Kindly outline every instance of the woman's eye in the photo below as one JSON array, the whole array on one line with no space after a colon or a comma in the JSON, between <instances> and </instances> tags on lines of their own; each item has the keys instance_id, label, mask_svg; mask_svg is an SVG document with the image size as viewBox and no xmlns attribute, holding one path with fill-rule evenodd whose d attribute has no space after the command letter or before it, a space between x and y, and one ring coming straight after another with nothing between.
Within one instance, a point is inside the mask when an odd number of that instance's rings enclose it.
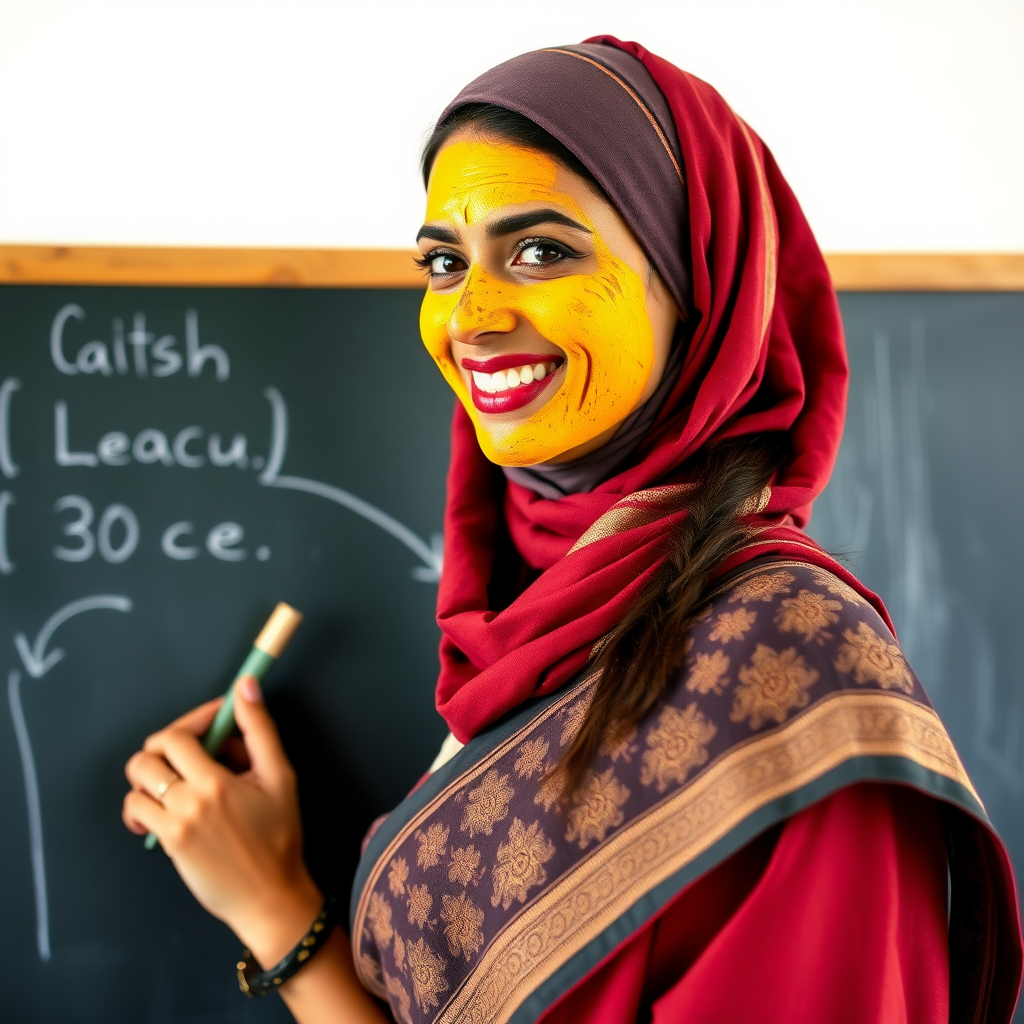
<instances>
[{"instance_id":1,"label":"woman's eye","mask_svg":"<svg viewBox=\"0 0 1024 1024\"><path fill-rule=\"evenodd\" d=\"M466 269L466 265L463 260L451 253L439 253L429 258L429 270L432 276L444 276L458 273Z\"/></svg>"},{"instance_id":2,"label":"woman's eye","mask_svg":"<svg viewBox=\"0 0 1024 1024\"><path fill-rule=\"evenodd\" d=\"M560 247L552 244L540 242L542 243L531 243L520 250L516 256L515 263L522 265L539 266L556 262L566 257L567 253Z\"/></svg>"}]
</instances>

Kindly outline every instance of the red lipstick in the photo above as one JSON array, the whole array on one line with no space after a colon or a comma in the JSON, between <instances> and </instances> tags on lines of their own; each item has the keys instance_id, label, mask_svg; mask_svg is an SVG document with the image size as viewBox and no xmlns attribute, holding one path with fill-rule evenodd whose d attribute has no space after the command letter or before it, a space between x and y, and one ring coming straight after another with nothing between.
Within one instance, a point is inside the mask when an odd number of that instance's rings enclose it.
<instances>
[{"instance_id":1,"label":"red lipstick","mask_svg":"<svg viewBox=\"0 0 1024 1024\"><path fill-rule=\"evenodd\" d=\"M497 356L481 360L466 357L461 360L461 365L467 370L480 372L491 373L507 369L530 365L554 363L556 369L565 361L562 356L550 353L540 354L532 354L513 353L505 355Z\"/></svg>"},{"instance_id":2,"label":"red lipstick","mask_svg":"<svg viewBox=\"0 0 1024 1024\"><path fill-rule=\"evenodd\" d=\"M541 380L536 380L529 384L522 383L505 391L488 392L479 388L474 377L470 378L470 391L475 407L482 413L497 414L515 411L534 401L545 389L556 375L564 360L562 356L527 354L510 354L482 360L464 358L461 362L464 369L481 373L493 373L502 370L541 363L549 366L554 363L554 369Z\"/></svg>"}]
</instances>

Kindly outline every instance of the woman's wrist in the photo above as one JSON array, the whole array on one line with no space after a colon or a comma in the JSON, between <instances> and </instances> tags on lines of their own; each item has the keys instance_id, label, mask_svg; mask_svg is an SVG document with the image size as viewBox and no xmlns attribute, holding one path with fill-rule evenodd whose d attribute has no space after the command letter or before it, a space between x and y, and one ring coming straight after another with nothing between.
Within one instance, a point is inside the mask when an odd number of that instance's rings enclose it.
<instances>
[{"instance_id":1,"label":"woman's wrist","mask_svg":"<svg viewBox=\"0 0 1024 1024\"><path fill-rule=\"evenodd\" d=\"M282 959L304 936L323 905L324 897L311 878L307 875L294 886L282 891L264 894L265 899L254 902L253 913L231 925L234 932L265 971Z\"/></svg>"}]
</instances>

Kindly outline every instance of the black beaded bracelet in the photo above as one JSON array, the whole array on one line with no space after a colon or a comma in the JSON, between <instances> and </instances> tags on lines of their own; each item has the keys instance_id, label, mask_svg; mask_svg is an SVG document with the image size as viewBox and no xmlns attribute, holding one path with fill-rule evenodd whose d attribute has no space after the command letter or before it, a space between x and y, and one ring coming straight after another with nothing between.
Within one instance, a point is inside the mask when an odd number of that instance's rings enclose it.
<instances>
[{"instance_id":1,"label":"black beaded bracelet","mask_svg":"<svg viewBox=\"0 0 1024 1024\"><path fill-rule=\"evenodd\" d=\"M325 943L337 922L337 901L332 897L326 900L307 933L285 957L269 970L260 973L249 949L243 950L242 958L236 965L240 990L248 997L262 996L278 988L298 972Z\"/></svg>"}]
</instances>

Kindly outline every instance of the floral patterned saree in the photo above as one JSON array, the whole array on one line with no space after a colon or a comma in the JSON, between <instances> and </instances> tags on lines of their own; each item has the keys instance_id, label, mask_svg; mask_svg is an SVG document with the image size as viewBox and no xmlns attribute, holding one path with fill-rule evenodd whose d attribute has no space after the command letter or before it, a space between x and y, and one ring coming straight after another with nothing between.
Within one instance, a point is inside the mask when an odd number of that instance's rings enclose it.
<instances>
[{"instance_id":1,"label":"floral patterned saree","mask_svg":"<svg viewBox=\"0 0 1024 1024\"><path fill-rule=\"evenodd\" d=\"M603 750L571 804L564 803L557 776L549 773L585 716L596 677L586 674L554 695L533 701L472 740L387 817L369 841L354 887L351 932L356 964L363 982L403 1023L533 1021L596 967L619 944L653 920L687 886L764 831L842 788L868 779L913 787L940 802L950 875L951 1020L1008 1020L1019 974L1012 879L1004 851L939 719L878 612L853 589L822 568L790 560L749 566L720 589L693 630L688 659L675 684L634 735Z\"/></svg>"}]
</instances>

